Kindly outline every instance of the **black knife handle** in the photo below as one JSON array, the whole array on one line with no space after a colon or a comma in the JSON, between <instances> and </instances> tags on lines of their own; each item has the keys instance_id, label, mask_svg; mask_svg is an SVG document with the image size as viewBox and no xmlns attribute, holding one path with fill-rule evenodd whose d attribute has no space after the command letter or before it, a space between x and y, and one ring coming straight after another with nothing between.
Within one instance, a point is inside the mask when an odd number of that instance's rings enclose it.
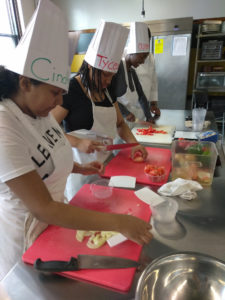
<instances>
[{"instance_id":1,"label":"black knife handle","mask_svg":"<svg viewBox=\"0 0 225 300\"><path fill-rule=\"evenodd\" d=\"M79 270L77 258L71 257L70 261L43 261L39 258L35 261L34 266L34 268L40 271L49 272L55 272L70 271Z\"/></svg>"}]
</instances>

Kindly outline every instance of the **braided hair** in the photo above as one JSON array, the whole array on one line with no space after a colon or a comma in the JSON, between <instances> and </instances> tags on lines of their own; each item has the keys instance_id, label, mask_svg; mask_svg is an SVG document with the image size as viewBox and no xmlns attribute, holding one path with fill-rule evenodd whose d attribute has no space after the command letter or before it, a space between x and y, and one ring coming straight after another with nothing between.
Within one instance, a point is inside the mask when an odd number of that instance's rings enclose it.
<instances>
[{"instance_id":1,"label":"braided hair","mask_svg":"<svg viewBox=\"0 0 225 300\"><path fill-rule=\"evenodd\" d=\"M101 70L93 67L91 65L92 71L92 76L90 80L89 71L90 71L88 63L84 60L79 71L78 70L78 75L80 75L82 84L86 89L87 90L93 91L97 91L100 96L102 92L101 77ZM97 86L96 83L96 75L97 77Z\"/></svg>"},{"instance_id":2,"label":"braided hair","mask_svg":"<svg viewBox=\"0 0 225 300\"><path fill-rule=\"evenodd\" d=\"M5 98L10 98L18 92L19 88L19 77L20 75L5 68L4 66L0 65L0 101ZM34 85L38 85L43 83L42 82L35 80L30 78L30 82Z\"/></svg>"}]
</instances>

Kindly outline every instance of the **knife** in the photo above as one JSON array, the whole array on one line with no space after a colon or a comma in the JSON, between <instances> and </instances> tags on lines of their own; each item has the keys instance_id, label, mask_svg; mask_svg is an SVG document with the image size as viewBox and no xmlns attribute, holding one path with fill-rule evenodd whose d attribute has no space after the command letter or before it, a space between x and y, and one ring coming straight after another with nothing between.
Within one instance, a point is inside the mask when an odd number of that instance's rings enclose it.
<instances>
[{"instance_id":1,"label":"knife","mask_svg":"<svg viewBox=\"0 0 225 300\"><path fill-rule=\"evenodd\" d=\"M99 148L105 151L108 151L121 149L133 147L139 145L139 143L122 143L124 144L120 144L110 145L100 146Z\"/></svg>"},{"instance_id":2,"label":"knife","mask_svg":"<svg viewBox=\"0 0 225 300\"><path fill-rule=\"evenodd\" d=\"M73 257L68 261L58 261L60 260L52 261L42 261L39 257L34 264L34 268L40 271L49 272L58 272L71 271L75 271L83 269L107 269L128 268L137 267L141 264L133 260L117 257L106 256L86 255L78 255L77 258Z\"/></svg>"}]
</instances>

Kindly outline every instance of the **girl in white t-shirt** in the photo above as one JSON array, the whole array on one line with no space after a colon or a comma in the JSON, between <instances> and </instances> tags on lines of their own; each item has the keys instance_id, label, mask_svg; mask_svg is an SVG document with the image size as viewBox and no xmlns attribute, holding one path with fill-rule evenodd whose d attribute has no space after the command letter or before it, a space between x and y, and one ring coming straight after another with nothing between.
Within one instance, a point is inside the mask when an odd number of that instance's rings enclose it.
<instances>
[{"instance_id":1,"label":"girl in white t-shirt","mask_svg":"<svg viewBox=\"0 0 225 300\"><path fill-rule=\"evenodd\" d=\"M149 242L152 236L149 230L151 226L144 221L132 216L98 212L67 205L64 198L64 192L67 176L72 172L86 175L103 172L103 165L97 161L87 164L79 164L73 162L71 146L65 137L60 127L49 112L57 105L62 104L62 95L63 89L57 86L44 83L10 71L0 65L0 134L1 138L0 149L0 280L20 258L24 250L28 248L49 223L71 229L92 230L107 230L121 232L130 239L141 244Z\"/></svg>"}]
</instances>

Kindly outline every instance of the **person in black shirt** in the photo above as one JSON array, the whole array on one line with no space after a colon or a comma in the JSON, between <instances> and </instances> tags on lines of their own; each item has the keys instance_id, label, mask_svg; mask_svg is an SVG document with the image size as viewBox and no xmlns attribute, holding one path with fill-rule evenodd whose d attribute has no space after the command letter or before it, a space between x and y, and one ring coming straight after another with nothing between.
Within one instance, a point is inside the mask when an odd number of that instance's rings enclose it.
<instances>
[{"instance_id":1,"label":"person in black shirt","mask_svg":"<svg viewBox=\"0 0 225 300\"><path fill-rule=\"evenodd\" d=\"M124 120L118 106L116 99L112 98L107 89L115 73L117 72L124 48L128 33L127 29L119 24L106 22L97 30L88 48L84 61L78 74L70 80L69 92L63 98L63 105L55 107L53 114L59 123L64 122L65 128L68 134L68 139L73 147L74 160L79 163L88 162L95 160L103 162L109 157L110 151L95 151L91 153L82 153L80 148L76 146L77 138L92 139L95 143L112 144L117 135L123 140L128 143L137 143L136 139ZM147 156L147 150L141 145L131 148L131 158L134 158L137 151L140 151L144 161ZM99 145L95 144L95 150L100 149ZM74 136L76 137L74 144Z\"/></svg>"}]
</instances>

